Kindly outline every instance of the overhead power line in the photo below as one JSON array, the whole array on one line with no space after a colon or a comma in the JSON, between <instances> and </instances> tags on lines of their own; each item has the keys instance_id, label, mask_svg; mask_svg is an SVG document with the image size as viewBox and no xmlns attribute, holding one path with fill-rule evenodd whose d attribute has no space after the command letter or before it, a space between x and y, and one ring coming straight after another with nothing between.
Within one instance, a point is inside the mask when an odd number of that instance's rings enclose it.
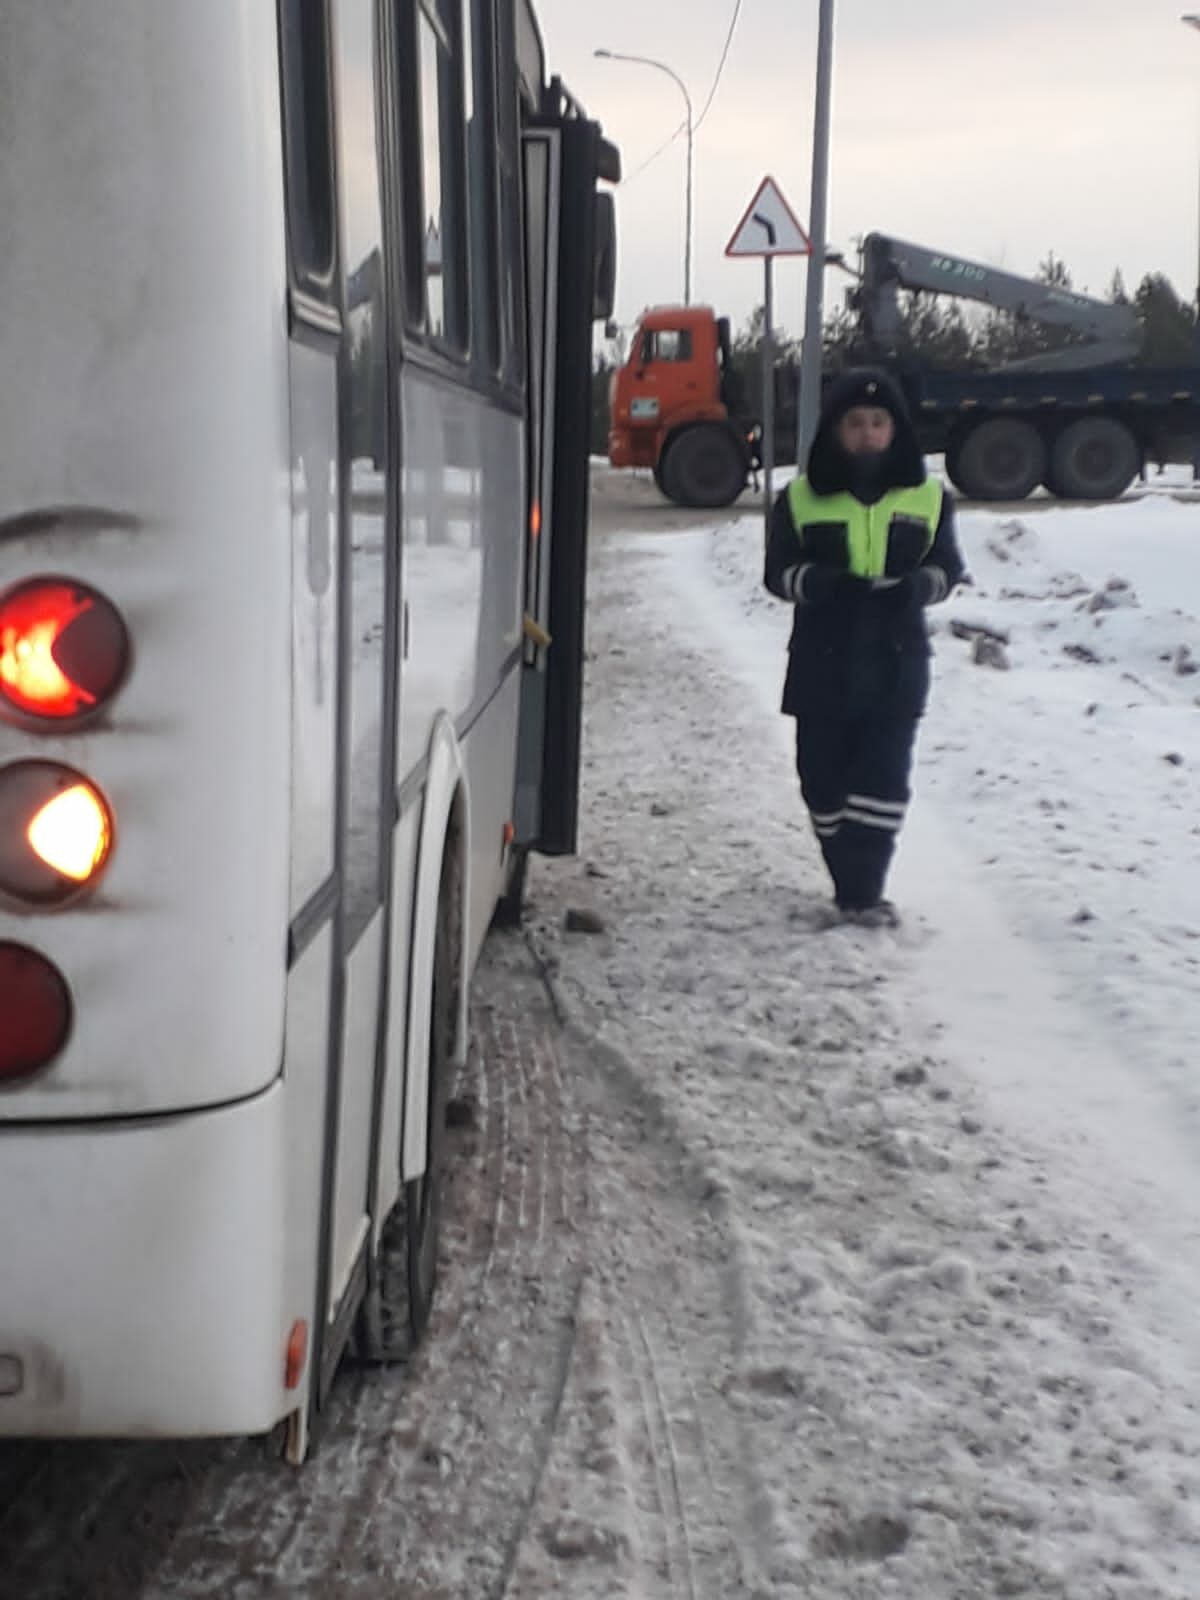
<instances>
[{"instance_id":1,"label":"overhead power line","mask_svg":"<svg viewBox=\"0 0 1200 1600\"><path fill-rule=\"evenodd\" d=\"M735 0L734 6L722 53L713 82L704 105L698 117L693 124L693 133L703 123L717 92L729 54L742 6L742 0Z\"/></svg>"},{"instance_id":2,"label":"overhead power line","mask_svg":"<svg viewBox=\"0 0 1200 1600\"><path fill-rule=\"evenodd\" d=\"M735 0L734 6L721 55L711 87L700 113L693 123L693 135L705 119L713 103L726 66L743 4L743 0ZM680 138L687 132L687 125L685 121L640 164L621 181L623 186L627 185L644 172Z\"/></svg>"},{"instance_id":3,"label":"overhead power line","mask_svg":"<svg viewBox=\"0 0 1200 1600\"><path fill-rule=\"evenodd\" d=\"M675 142L686 133L686 121L679 125L671 135L648 157L631 172L622 179L622 187L626 186L650 166Z\"/></svg>"}]
</instances>

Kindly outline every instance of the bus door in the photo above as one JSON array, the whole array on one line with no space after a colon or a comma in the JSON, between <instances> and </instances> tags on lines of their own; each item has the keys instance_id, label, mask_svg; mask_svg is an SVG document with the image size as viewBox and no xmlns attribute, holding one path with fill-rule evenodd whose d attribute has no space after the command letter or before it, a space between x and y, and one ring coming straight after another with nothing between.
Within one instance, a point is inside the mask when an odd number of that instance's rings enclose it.
<instances>
[{"instance_id":1,"label":"bus door","mask_svg":"<svg viewBox=\"0 0 1200 1600\"><path fill-rule=\"evenodd\" d=\"M597 180L617 176L617 153L603 140L598 125L575 116L534 120L523 134L528 363L528 497L525 592L526 633L515 817L517 844L549 854L572 854L576 848L586 582L593 320L611 315L613 276L612 206L609 196L596 194Z\"/></svg>"},{"instance_id":2,"label":"bus door","mask_svg":"<svg viewBox=\"0 0 1200 1600\"><path fill-rule=\"evenodd\" d=\"M375 0L342 0L332 8L292 5L282 7L292 285L290 296L290 387L293 440L293 870L288 1032L289 1092L315 1109L303 1125L303 1147L289 1150L289 1226L297 1250L313 1250L317 1323L313 1340L318 1402L327 1388L366 1280L377 1071L387 1024L387 913L394 793L398 569L395 557L395 484L388 422L385 253L377 115L381 77Z\"/></svg>"},{"instance_id":3,"label":"bus door","mask_svg":"<svg viewBox=\"0 0 1200 1600\"><path fill-rule=\"evenodd\" d=\"M370 1242L372 1162L377 1077L387 1026L388 909L393 825L399 598L396 528L395 441L389 421L388 301L381 162L382 46L374 0L344 0L334 8L335 103L339 108L336 160L342 188L344 329L341 357L339 549L342 575L341 726L338 755L340 888L339 949L343 987L339 1035L340 1059L335 1065L336 1115L327 1200L324 1304L339 1324L326 1329L320 1387L327 1385L366 1283Z\"/></svg>"}]
</instances>

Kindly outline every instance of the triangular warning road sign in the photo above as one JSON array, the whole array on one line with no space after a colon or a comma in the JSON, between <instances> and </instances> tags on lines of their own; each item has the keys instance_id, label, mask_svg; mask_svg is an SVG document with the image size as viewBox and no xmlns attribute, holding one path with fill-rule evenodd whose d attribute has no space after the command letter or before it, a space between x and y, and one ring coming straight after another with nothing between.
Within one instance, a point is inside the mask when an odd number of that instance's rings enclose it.
<instances>
[{"instance_id":1,"label":"triangular warning road sign","mask_svg":"<svg viewBox=\"0 0 1200 1600\"><path fill-rule=\"evenodd\" d=\"M771 177L765 177L724 251L727 256L760 257L782 255L810 255L812 250L810 240L789 206L777 184Z\"/></svg>"}]
</instances>

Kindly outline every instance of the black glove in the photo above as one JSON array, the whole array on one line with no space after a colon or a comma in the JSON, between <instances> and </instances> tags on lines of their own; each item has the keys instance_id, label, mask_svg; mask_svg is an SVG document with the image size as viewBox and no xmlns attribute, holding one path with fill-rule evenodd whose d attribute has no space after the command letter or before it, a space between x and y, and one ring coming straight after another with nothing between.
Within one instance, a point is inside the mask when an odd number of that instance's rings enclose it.
<instances>
[{"instance_id":1,"label":"black glove","mask_svg":"<svg viewBox=\"0 0 1200 1600\"><path fill-rule=\"evenodd\" d=\"M914 572L898 578L885 577L872 580L873 586L889 606L898 611L919 610L944 598L946 591L946 578L939 567L920 567Z\"/></svg>"},{"instance_id":2,"label":"black glove","mask_svg":"<svg viewBox=\"0 0 1200 1600\"><path fill-rule=\"evenodd\" d=\"M915 603L922 608L939 602L946 598L949 588L945 572L940 566L933 565L919 567L909 580L913 587Z\"/></svg>"}]
</instances>

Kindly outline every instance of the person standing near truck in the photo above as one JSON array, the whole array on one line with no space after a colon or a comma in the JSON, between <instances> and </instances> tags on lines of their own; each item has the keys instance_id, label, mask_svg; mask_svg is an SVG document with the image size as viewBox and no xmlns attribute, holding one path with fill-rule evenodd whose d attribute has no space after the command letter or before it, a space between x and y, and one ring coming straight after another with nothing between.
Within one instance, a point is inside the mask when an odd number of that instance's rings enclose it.
<instances>
[{"instance_id":1,"label":"person standing near truck","mask_svg":"<svg viewBox=\"0 0 1200 1600\"><path fill-rule=\"evenodd\" d=\"M796 606L781 710L796 720L796 761L803 797L833 884L836 909L842 919L867 925L895 925L898 914L884 895L887 875L910 797L910 774L916 731L930 692L930 647L923 610L943 600L966 575L955 531L953 502L938 479L929 477L903 394L883 372L857 368L838 377L827 392L805 473L775 500L767 542L764 581L770 593Z\"/></svg>"}]
</instances>

